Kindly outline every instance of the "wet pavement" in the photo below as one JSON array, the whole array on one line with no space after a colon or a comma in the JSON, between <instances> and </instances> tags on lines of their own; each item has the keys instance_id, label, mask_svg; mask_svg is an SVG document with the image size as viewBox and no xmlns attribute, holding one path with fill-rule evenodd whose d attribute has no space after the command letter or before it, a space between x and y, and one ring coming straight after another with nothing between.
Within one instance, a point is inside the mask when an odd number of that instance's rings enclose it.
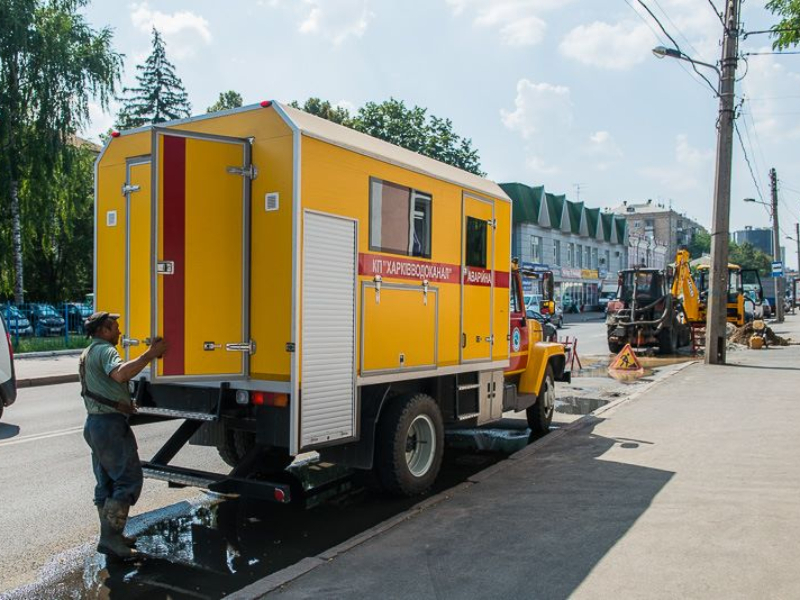
<instances>
[{"instance_id":1,"label":"wet pavement","mask_svg":"<svg viewBox=\"0 0 800 600\"><path fill-rule=\"evenodd\" d=\"M130 564L107 560L87 546L77 550L82 555L71 563L81 565L66 572L53 568L48 580L0 595L7 600L47 598L58 599L221 598L260 579L327 550L413 507L426 498L455 486L534 441L524 421L524 413L509 414L497 426L447 431L448 451L436 486L424 497L402 499L371 492L362 482L332 465L308 464L302 467L302 476L292 497L306 496L304 502L287 506L246 499L231 499L210 495L181 514L155 513L143 530L137 532L142 558ZM590 413L629 393L630 387L649 378L623 384L608 376L608 357L603 357L574 374L573 386L563 386L555 404L554 429ZM644 359L650 373L687 361L687 357Z\"/></svg>"}]
</instances>

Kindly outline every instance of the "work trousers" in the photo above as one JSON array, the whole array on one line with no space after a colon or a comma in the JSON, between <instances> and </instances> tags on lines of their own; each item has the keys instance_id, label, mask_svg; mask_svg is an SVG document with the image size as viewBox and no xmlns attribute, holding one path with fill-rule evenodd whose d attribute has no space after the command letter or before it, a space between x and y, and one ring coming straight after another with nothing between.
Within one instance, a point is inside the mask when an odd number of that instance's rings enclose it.
<instances>
[{"instance_id":1,"label":"work trousers","mask_svg":"<svg viewBox=\"0 0 800 600\"><path fill-rule=\"evenodd\" d=\"M97 506L103 506L106 500L110 498L132 505L139 499L143 484L143 473L138 454L138 448L134 434L124 414L117 413L87 415L84 431L84 438L91 449L92 464L96 482L94 502Z\"/></svg>"}]
</instances>

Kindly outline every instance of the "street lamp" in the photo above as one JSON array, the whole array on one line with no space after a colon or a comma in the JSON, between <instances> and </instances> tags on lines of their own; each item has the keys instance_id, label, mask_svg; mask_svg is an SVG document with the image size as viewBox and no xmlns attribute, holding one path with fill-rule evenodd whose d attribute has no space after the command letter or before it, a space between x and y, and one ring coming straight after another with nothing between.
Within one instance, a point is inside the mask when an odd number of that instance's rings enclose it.
<instances>
[{"instance_id":1,"label":"street lamp","mask_svg":"<svg viewBox=\"0 0 800 600\"><path fill-rule=\"evenodd\" d=\"M711 237L711 261L709 273L708 308L704 359L706 364L726 364L726 336L730 213L730 197L733 145L735 76L737 59L737 43L740 0L727 0L723 24L724 28L721 61L721 71L714 65L694 60L677 49L660 46L653 49L654 55L659 58L669 57L690 62L698 73L697 64L711 69L718 75L718 84L716 88L706 79L719 98L719 116L717 122L717 147L715 167L715 179Z\"/></svg>"},{"instance_id":2,"label":"street lamp","mask_svg":"<svg viewBox=\"0 0 800 600\"><path fill-rule=\"evenodd\" d=\"M679 50L662 46L658 46L652 49L652 52L657 58L662 59L668 57L686 61L687 62L697 65L702 65L715 71L720 78L721 74L719 70L715 65L697 60L690 57Z\"/></svg>"},{"instance_id":3,"label":"street lamp","mask_svg":"<svg viewBox=\"0 0 800 600\"><path fill-rule=\"evenodd\" d=\"M751 198L743 198L744 202L764 205L768 208L772 223L772 235L773 257L773 262L782 262L780 247L780 237L777 202L777 195L773 185L773 200L771 204ZM773 283L774 287L776 320L779 322L784 322L783 299L783 286L780 285L781 277L773 277Z\"/></svg>"}]
</instances>

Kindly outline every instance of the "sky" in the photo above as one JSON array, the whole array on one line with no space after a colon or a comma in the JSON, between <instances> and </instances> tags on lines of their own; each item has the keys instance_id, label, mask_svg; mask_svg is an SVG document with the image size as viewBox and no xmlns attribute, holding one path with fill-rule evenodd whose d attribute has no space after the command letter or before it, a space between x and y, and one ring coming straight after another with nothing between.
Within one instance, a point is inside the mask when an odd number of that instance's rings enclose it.
<instances>
[{"instance_id":1,"label":"sky","mask_svg":"<svg viewBox=\"0 0 800 600\"><path fill-rule=\"evenodd\" d=\"M674 208L710 229L713 202L718 101L712 88L692 71L690 63L652 55L654 45L674 46L641 4L648 6L685 55L713 65L720 61L722 25L714 10L723 8L723 0L355 0L292 0L128 2L95 0L84 12L94 28L112 27L115 49L126 56L123 85L134 85L137 65L150 53L152 27L162 32L168 54L189 95L193 114L203 114L223 91L236 90L247 104L269 99L285 102L316 96L353 110L367 102L394 98L426 108L430 114L451 119L456 133L473 141L489 180L539 185L595 208L652 200ZM768 207L742 201L747 197L770 203L769 169L776 168L779 185L779 219L789 267L797 267L795 230L800 214L800 55L750 54L771 52L769 36L754 33L740 40L736 89L740 140L735 136L731 204L731 230L772 226ZM744 32L768 29L777 19L763 8L765 0L745 0L741 14ZM108 114L92 103L92 123L84 134L95 139L112 125L118 105ZM717 76L712 68L697 67L716 88Z\"/></svg>"}]
</instances>

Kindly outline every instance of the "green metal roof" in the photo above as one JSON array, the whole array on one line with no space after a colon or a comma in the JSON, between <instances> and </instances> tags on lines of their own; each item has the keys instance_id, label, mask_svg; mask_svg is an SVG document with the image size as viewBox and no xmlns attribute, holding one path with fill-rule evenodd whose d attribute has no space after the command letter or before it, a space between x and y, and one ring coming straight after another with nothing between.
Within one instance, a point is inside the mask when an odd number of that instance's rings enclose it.
<instances>
[{"instance_id":1,"label":"green metal roof","mask_svg":"<svg viewBox=\"0 0 800 600\"><path fill-rule=\"evenodd\" d=\"M588 230L589 237L596 238L597 234L597 229L599 221L600 209L598 208L584 208L587 220Z\"/></svg>"},{"instance_id":2,"label":"green metal roof","mask_svg":"<svg viewBox=\"0 0 800 600\"><path fill-rule=\"evenodd\" d=\"M570 218L571 232L576 235L580 235L580 228L584 205L584 202L577 202L567 201L568 212Z\"/></svg>"},{"instance_id":3,"label":"green metal roof","mask_svg":"<svg viewBox=\"0 0 800 600\"><path fill-rule=\"evenodd\" d=\"M626 226L627 221L623 218L615 219L615 224L617 228L617 239L618 243L623 244L625 240Z\"/></svg>"},{"instance_id":4,"label":"green metal roof","mask_svg":"<svg viewBox=\"0 0 800 600\"><path fill-rule=\"evenodd\" d=\"M512 199L513 207L513 224L526 222L527 223L538 224L538 217L540 208L541 200L544 190L543 186L535 187L531 187L524 184L523 183L506 183L500 184L501 189Z\"/></svg>"},{"instance_id":5,"label":"green metal roof","mask_svg":"<svg viewBox=\"0 0 800 600\"><path fill-rule=\"evenodd\" d=\"M563 212L563 205L566 200L565 195L561 195L557 196L550 193L545 193L546 200L552 228L560 229L561 225L561 220Z\"/></svg>"},{"instance_id":6,"label":"green metal roof","mask_svg":"<svg viewBox=\"0 0 800 600\"><path fill-rule=\"evenodd\" d=\"M614 218L613 214L609 213L602 213L600 217L602 221L603 225L604 240L609 243L611 239L612 229L614 225Z\"/></svg>"}]
</instances>

